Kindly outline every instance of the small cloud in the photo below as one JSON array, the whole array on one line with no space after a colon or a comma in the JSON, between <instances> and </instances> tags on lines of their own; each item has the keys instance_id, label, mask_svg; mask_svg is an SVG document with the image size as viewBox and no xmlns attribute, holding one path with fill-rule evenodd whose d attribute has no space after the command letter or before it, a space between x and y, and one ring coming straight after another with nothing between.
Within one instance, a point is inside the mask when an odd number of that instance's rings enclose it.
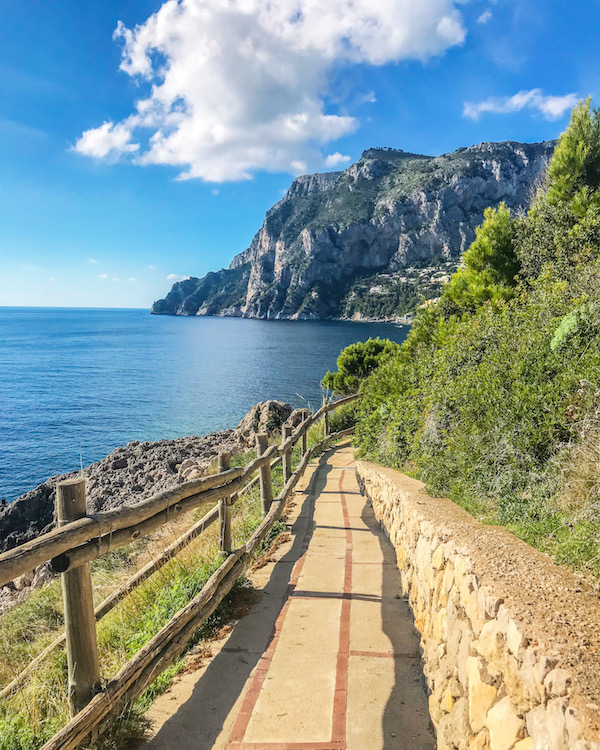
<instances>
[{"instance_id":1,"label":"small cloud","mask_svg":"<svg viewBox=\"0 0 600 750\"><path fill-rule=\"evenodd\" d=\"M347 163L351 160L351 156L341 154L340 152L336 152L332 154L329 154L325 159L325 166L329 167L333 167L338 166L341 164Z\"/></svg>"},{"instance_id":2,"label":"small cloud","mask_svg":"<svg viewBox=\"0 0 600 750\"><path fill-rule=\"evenodd\" d=\"M521 111L525 109L536 110L542 114L547 120L557 120L576 105L580 97L575 92L560 96L545 95L541 89L533 89L528 91L521 91L510 97L491 97L481 102L465 102L463 108L463 116L475 120L485 113L509 114Z\"/></svg>"},{"instance_id":3,"label":"small cloud","mask_svg":"<svg viewBox=\"0 0 600 750\"><path fill-rule=\"evenodd\" d=\"M108 157L117 157L124 153L130 153L139 150L139 144L131 143L132 131L127 122L119 123L105 122L101 126L84 131L81 136L76 142L72 149L80 154L100 159Z\"/></svg>"},{"instance_id":4,"label":"small cloud","mask_svg":"<svg viewBox=\"0 0 600 750\"><path fill-rule=\"evenodd\" d=\"M150 271L154 271L155 270L155 266L153 265L148 265L146 268L146 270Z\"/></svg>"},{"instance_id":5,"label":"small cloud","mask_svg":"<svg viewBox=\"0 0 600 750\"><path fill-rule=\"evenodd\" d=\"M377 99L374 91L370 91L358 99L358 105L370 103L376 103Z\"/></svg>"},{"instance_id":6,"label":"small cloud","mask_svg":"<svg viewBox=\"0 0 600 750\"><path fill-rule=\"evenodd\" d=\"M120 282L121 280L122 279L116 277L111 280L114 282Z\"/></svg>"},{"instance_id":7,"label":"small cloud","mask_svg":"<svg viewBox=\"0 0 600 750\"><path fill-rule=\"evenodd\" d=\"M88 259L88 263L95 265L100 263L101 262L95 259Z\"/></svg>"},{"instance_id":8,"label":"small cloud","mask_svg":"<svg viewBox=\"0 0 600 750\"><path fill-rule=\"evenodd\" d=\"M218 196L220 192L219 189L213 189L212 188L211 193L213 196Z\"/></svg>"},{"instance_id":9,"label":"small cloud","mask_svg":"<svg viewBox=\"0 0 600 750\"><path fill-rule=\"evenodd\" d=\"M307 165L305 161L299 160L292 160L290 163L290 167L291 171L295 174L304 174L307 170Z\"/></svg>"},{"instance_id":10,"label":"small cloud","mask_svg":"<svg viewBox=\"0 0 600 750\"><path fill-rule=\"evenodd\" d=\"M492 12L489 9L485 11L477 18L477 23L481 25L485 25L486 24L491 20L492 16Z\"/></svg>"},{"instance_id":11,"label":"small cloud","mask_svg":"<svg viewBox=\"0 0 600 750\"><path fill-rule=\"evenodd\" d=\"M137 278L135 277L129 277L129 281L132 282L137 282Z\"/></svg>"},{"instance_id":12,"label":"small cloud","mask_svg":"<svg viewBox=\"0 0 600 750\"><path fill-rule=\"evenodd\" d=\"M106 279L108 278L108 274L104 273L103 274L99 274L98 278L101 279Z\"/></svg>"},{"instance_id":13,"label":"small cloud","mask_svg":"<svg viewBox=\"0 0 600 750\"><path fill-rule=\"evenodd\" d=\"M190 278L189 276L184 276L171 273L172 274L168 274L165 278L169 281L178 282L186 280Z\"/></svg>"},{"instance_id":14,"label":"small cloud","mask_svg":"<svg viewBox=\"0 0 600 750\"><path fill-rule=\"evenodd\" d=\"M52 281L56 281L56 277L52 276L49 280Z\"/></svg>"}]
</instances>

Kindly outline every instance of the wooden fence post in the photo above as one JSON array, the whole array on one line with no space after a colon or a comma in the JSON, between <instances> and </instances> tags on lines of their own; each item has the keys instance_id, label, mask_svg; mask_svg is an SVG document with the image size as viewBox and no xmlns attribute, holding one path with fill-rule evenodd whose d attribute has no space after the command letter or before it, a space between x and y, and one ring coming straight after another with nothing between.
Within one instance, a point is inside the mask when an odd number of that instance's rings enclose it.
<instances>
[{"instance_id":1,"label":"wooden fence post","mask_svg":"<svg viewBox=\"0 0 600 750\"><path fill-rule=\"evenodd\" d=\"M91 576L89 563L85 563L73 569L61 574L64 606L64 612L68 669L68 694L71 711L74 716L87 705L99 688L100 684L100 673L97 646L96 624L93 601ZM60 482L57 486L56 502L57 522L59 527L86 516L86 490L84 478L76 478Z\"/></svg>"},{"instance_id":2,"label":"wooden fence post","mask_svg":"<svg viewBox=\"0 0 600 750\"><path fill-rule=\"evenodd\" d=\"M324 437L327 437L329 434L329 412L326 411L324 414Z\"/></svg>"},{"instance_id":3,"label":"wooden fence post","mask_svg":"<svg viewBox=\"0 0 600 750\"><path fill-rule=\"evenodd\" d=\"M283 469L283 480L285 485L291 476L292 472L292 453L291 449L287 449L282 459ZM294 429L289 425L284 425L282 429L282 435L283 441L287 440L291 435Z\"/></svg>"},{"instance_id":4,"label":"wooden fence post","mask_svg":"<svg viewBox=\"0 0 600 750\"><path fill-rule=\"evenodd\" d=\"M261 501L261 505L263 517L267 514L272 503L273 497L270 465L268 463L259 469ZM268 435L265 433L256 434L256 446L257 456L260 457L268 448Z\"/></svg>"},{"instance_id":5,"label":"wooden fence post","mask_svg":"<svg viewBox=\"0 0 600 750\"><path fill-rule=\"evenodd\" d=\"M302 456L306 455L307 449L307 427L303 427L301 442L302 446ZM304 410L303 417L303 421L307 419L309 414L308 410Z\"/></svg>"},{"instance_id":6,"label":"wooden fence post","mask_svg":"<svg viewBox=\"0 0 600 750\"><path fill-rule=\"evenodd\" d=\"M229 554L232 549L231 520L231 495L226 495L219 500L220 545L220 551ZM218 469L219 473L226 471L230 468L230 459L231 453L224 451L219 453L218 458Z\"/></svg>"}]
</instances>

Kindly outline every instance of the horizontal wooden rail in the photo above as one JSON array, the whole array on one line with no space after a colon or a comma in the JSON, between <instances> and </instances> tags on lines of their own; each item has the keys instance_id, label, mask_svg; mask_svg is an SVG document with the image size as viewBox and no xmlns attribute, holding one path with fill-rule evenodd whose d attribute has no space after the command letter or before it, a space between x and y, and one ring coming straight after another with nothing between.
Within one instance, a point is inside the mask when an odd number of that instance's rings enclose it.
<instances>
[{"instance_id":1,"label":"horizontal wooden rail","mask_svg":"<svg viewBox=\"0 0 600 750\"><path fill-rule=\"evenodd\" d=\"M224 597L230 592L236 581L250 563L275 522L284 512L286 502L305 470L311 458L331 442L352 433L353 428L327 436L312 448L307 450L297 468L273 502L266 516L245 545L230 554L193 600L183 608L130 660L99 694L61 730L43 746L42 750L73 750L112 716L120 714L125 704L129 704L169 666L179 658L191 637L215 610Z\"/></svg>"},{"instance_id":2,"label":"horizontal wooden rail","mask_svg":"<svg viewBox=\"0 0 600 750\"><path fill-rule=\"evenodd\" d=\"M55 572L62 572L71 568L105 555L110 550L127 545L151 531L181 516L198 507L219 499L225 493L222 485L184 499L168 509L136 525L91 540L52 559L51 566ZM241 478L239 477L226 485L232 488L232 492L240 491L242 484Z\"/></svg>"},{"instance_id":3,"label":"horizontal wooden rail","mask_svg":"<svg viewBox=\"0 0 600 750\"><path fill-rule=\"evenodd\" d=\"M98 605L94 611L95 619L98 621L111 611L123 598L165 565L180 551L190 544L201 533L218 519L218 506L214 506L199 520L157 557L148 563ZM65 643L67 635L63 632L15 676L13 680L0 691L0 701L15 692L50 654Z\"/></svg>"},{"instance_id":4,"label":"horizontal wooden rail","mask_svg":"<svg viewBox=\"0 0 600 750\"><path fill-rule=\"evenodd\" d=\"M217 474L189 481L133 505L91 515L74 522L65 525L0 555L0 586L4 585L23 573L29 572L39 565L91 540L109 536L122 529L133 529L132 534L137 526L162 513L161 522L169 520L177 513L177 507L188 501L187 510L220 495L222 485L233 486L237 481L239 488L246 470L236 467L221 475Z\"/></svg>"}]
</instances>

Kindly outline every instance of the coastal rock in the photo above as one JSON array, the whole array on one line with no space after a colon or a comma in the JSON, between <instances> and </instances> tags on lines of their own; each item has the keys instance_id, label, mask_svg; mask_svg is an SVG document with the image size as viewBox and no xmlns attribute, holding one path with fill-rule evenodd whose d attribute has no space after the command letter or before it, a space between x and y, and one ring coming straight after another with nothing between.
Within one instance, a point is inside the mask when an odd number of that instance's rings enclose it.
<instances>
[{"instance_id":1,"label":"coastal rock","mask_svg":"<svg viewBox=\"0 0 600 750\"><path fill-rule=\"evenodd\" d=\"M284 198L268 211L263 225L246 250L234 258L228 269L176 283L167 297L154 303L153 314L233 316L254 318L295 319L345 318L358 320L383 318L401 320L418 305L421 297L438 297L441 286L455 267L461 255L473 240L485 208L502 202L515 211L528 205L536 185L554 149L555 142L527 144L508 142L482 144L436 157L408 153L395 149L368 149L357 162L343 172L300 176L293 182Z\"/></svg>"},{"instance_id":2,"label":"coastal rock","mask_svg":"<svg viewBox=\"0 0 600 750\"><path fill-rule=\"evenodd\" d=\"M265 432L270 435L280 429L282 425L288 418L292 412L292 408L289 404L274 400L270 400L265 402L261 402L254 406L245 416L236 429L234 434L237 440L243 445L250 447L254 447L255 443L255 437L257 433Z\"/></svg>"},{"instance_id":3,"label":"coastal rock","mask_svg":"<svg viewBox=\"0 0 600 750\"><path fill-rule=\"evenodd\" d=\"M177 469L187 460L192 461L195 469L203 470L213 462L221 449L239 453L241 446L232 429L204 436L145 442L134 441L123 447L119 447L106 457L84 468L83 473L87 481L88 511L92 513L134 504L160 491L171 488L185 479ZM3 552L51 530L54 524L54 508L57 482L77 476L79 471L53 476L37 487L21 496L0 511L0 552Z\"/></svg>"}]
</instances>

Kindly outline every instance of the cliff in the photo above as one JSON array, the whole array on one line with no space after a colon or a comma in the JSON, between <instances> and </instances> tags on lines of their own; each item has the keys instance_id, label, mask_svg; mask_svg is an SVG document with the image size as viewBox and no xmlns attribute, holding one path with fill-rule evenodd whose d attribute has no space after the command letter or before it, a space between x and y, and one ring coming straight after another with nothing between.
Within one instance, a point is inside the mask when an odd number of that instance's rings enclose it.
<instances>
[{"instance_id":1,"label":"cliff","mask_svg":"<svg viewBox=\"0 0 600 750\"><path fill-rule=\"evenodd\" d=\"M153 314L208 315L282 319L396 317L412 310L421 296L435 296L445 278L454 269L462 252L471 244L486 207L505 202L513 211L527 207L536 183L554 149L555 142L529 143L485 143L434 158L393 149L369 149L345 171L303 176L294 180L285 197L268 211L264 223L246 250L234 258L229 268L174 284L168 296L152 305Z\"/></svg>"}]
</instances>

